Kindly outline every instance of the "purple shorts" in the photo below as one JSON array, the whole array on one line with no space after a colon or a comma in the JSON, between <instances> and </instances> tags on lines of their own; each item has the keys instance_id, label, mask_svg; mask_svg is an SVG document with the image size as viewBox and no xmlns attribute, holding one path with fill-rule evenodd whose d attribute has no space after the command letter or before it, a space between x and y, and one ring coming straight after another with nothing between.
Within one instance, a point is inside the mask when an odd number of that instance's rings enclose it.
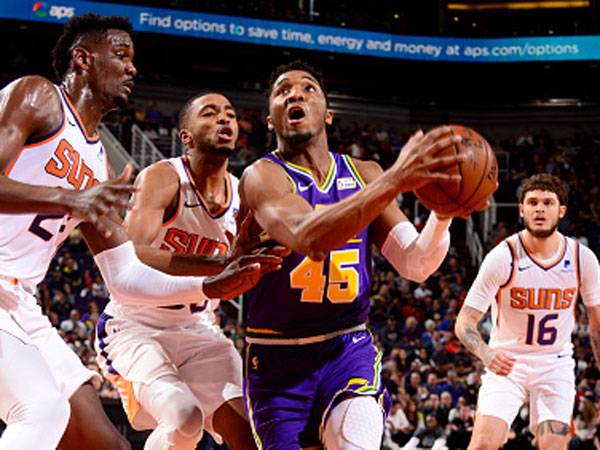
<instances>
[{"instance_id":1,"label":"purple shorts","mask_svg":"<svg viewBox=\"0 0 600 450\"><path fill-rule=\"evenodd\" d=\"M347 392L376 397L386 415L390 406L390 398L381 382L381 352L375 347L371 334L367 331L357 331L332 338L324 342L304 345L274 345L248 344L246 350L244 386L245 407L252 427L253 434L259 449L296 449L320 445L322 430L330 410Z\"/></svg>"}]
</instances>

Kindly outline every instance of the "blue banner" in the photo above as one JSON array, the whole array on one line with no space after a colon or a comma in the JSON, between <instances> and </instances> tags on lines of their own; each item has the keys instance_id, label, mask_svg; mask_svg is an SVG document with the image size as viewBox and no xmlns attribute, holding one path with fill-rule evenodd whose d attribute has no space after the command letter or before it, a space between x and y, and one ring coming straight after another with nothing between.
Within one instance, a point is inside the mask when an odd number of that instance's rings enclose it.
<instances>
[{"instance_id":1,"label":"blue banner","mask_svg":"<svg viewBox=\"0 0 600 450\"><path fill-rule=\"evenodd\" d=\"M0 18L57 23L65 22L72 16L89 12L105 15L122 15L130 19L136 31L158 33L266 45L359 55L411 60L469 62L514 62L600 60L600 36L537 37L481 39L426 37L398 35L357 30L227 16L175 10L73 0L49 1L15 0L0 0Z\"/></svg>"}]
</instances>

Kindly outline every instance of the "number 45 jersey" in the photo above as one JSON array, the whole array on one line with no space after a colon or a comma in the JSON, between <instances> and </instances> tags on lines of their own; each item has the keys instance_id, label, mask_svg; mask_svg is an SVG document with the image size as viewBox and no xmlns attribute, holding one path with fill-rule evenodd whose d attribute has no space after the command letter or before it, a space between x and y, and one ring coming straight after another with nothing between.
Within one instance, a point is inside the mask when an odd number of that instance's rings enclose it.
<instances>
[{"instance_id":1,"label":"number 45 jersey","mask_svg":"<svg viewBox=\"0 0 600 450\"><path fill-rule=\"evenodd\" d=\"M248 307L247 333L248 337L273 338L298 338L316 336L354 327L365 322L368 316L371 281L371 253L367 227L339 248L330 252L323 261L314 261L294 251L285 259L281 270L266 274L251 292ZM296 194L301 196L314 208L336 208L335 204L363 188L365 184L349 156L330 153L330 167L324 183L319 187L309 170L289 162L277 150L263 158L282 167L285 171Z\"/></svg>"},{"instance_id":2,"label":"number 45 jersey","mask_svg":"<svg viewBox=\"0 0 600 450\"><path fill-rule=\"evenodd\" d=\"M108 178L107 157L98 135L92 137L88 136L76 111L63 91L56 85L56 90L60 99L63 113L60 126L50 134L33 142L27 142L11 166L6 169L4 175L13 180L29 184L80 190L92 187ZM35 285L42 280L56 251L80 221L61 214L0 214L0 275L16 278L29 285Z\"/></svg>"},{"instance_id":3,"label":"number 45 jersey","mask_svg":"<svg viewBox=\"0 0 600 450\"><path fill-rule=\"evenodd\" d=\"M511 354L547 354L570 355L572 351L571 334L575 324L575 309L580 290L585 304L589 307L600 300L598 289L593 287L598 285L598 280L591 280L590 275L597 274L597 261L592 251L570 238L560 235L560 242L556 254L546 262L534 258L519 233L507 238L487 255L467 296L464 304L484 312L491 306L492 329L489 344L491 348L503 350Z\"/></svg>"}]
</instances>

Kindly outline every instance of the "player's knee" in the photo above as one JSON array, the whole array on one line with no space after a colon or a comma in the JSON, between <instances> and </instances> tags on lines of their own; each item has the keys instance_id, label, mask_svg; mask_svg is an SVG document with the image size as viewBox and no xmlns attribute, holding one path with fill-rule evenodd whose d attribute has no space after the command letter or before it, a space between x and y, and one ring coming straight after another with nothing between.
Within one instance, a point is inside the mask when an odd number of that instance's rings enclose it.
<instances>
[{"instance_id":1,"label":"player's knee","mask_svg":"<svg viewBox=\"0 0 600 450\"><path fill-rule=\"evenodd\" d=\"M537 436L537 443L540 450L566 450L568 442L568 438L563 436L549 435L544 436Z\"/></svg>"},{"instance_id":2,"label":"player's knee","mask_svg":"<svg viewBox=\"0 0 600 450\"><path fill-rule=\"evenodd\" d=\"M355 396L342 401L332 409L326 425L324 435L324 445L329 450L344 450L373 449L380 448L383 432L383 413L375 398L368 396Z\"/></svg>"}]
</instances>

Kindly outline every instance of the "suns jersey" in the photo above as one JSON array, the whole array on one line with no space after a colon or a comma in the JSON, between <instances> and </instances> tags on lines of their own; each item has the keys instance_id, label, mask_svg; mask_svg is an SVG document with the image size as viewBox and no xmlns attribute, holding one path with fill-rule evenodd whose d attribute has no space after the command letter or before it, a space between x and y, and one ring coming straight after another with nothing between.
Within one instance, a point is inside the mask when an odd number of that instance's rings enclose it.
<instances>
[{"instance_id":1,"label":"suns jersey","mask_svg":"<svg viewBox=\"0 0 600 450\"><path fill-rule=\"evenodd\" d=\"M179 178L179 186L176 209L170 217L166 217L159 233L151 245L177 254L187 254L224 255L229 252L230 240L236 233L236 216L239 209L238 178L228 173L225 181L226 195L226 205L221 209L213 213L210 212L200 191L195 185L189 170L188 159L184 156L165 160L173 166ZM156 309L145 306L120 304L117 298L106 306L106 312L113 317L133 317L152 325L170 326L176 324L182 324L193 319L190 313L198 313L217 308L219 301L215 300L165 308L157 304Z\"/></svg>"},{"instance_id":2,"label":"suns jersey","mask_svg":"<svg viewBox=\"0 0 600 450\"><path fill-rule=\"evenodd\" d=\"M13 180L29 184L79 190L86 189L108 179L107 156L98 135L91 137L87 135L77 112L65 94L59 87L55 86L61 102L62 114L60 126L50 134L34 142L27 142L12 165L6 170L4 175ZM0 274L18 279L27 284L34 285L40 282L44 277L52 258L63 242L80 222L66 215L54 214L0 214Z\"/></svg>"},{"instance_id":3,"label":"suns jersey","mask_svg":"<svg viewBox=\"0 0 600 450\"><path fill-rule=\"evenodd\" d=\"M229 172L225 183L226 195L226 202L223 208L213 213L210 212L200 191L195 185L189 169L188 159L184 156L167 160L175 169L179 178L180 187L178 193L177 208L172 216L166 218L159 234L153 242L152 246L180 254L225 255L229 249L230 239L236 235L236 217L240 204L238 192L238 179Z\"/></svg>"},{"instance_id":4,"label":"suns jersey","mask_svg":"<svg viewBox=\"0 0 600 450\"><path fill-rule=\"evenodd\" d=\"M248 337L274 338L289 337L293 338L314 336L349 328L365 322L369 312L369 296L371 284L371 250L367 227L338 249L331 251L324 261L315 262L301 254L294 252L284 259L282 270L266 274L249 294L247 328ZM330 207L363 188L365 184L349 156L330 153L330 167L323 185L318 186L310 171L285 160L278 150L263 158L282 167L291 183L295 193L305 199L313 208Z\"/></svg>"},{"instance_id":5,"label":"suns jersey","mask_svg":"<svg viewBox=\"0 0 600 450\"><path fill-rule=\"evenodd\" d=\"M501 349L513 354L572 354L571 334L575 324L575 310L582 280L582 270L589 270L587 286L588 292L582 296L587 307L600 303L597 286L592 288L594 273L597 279L597 261L591 251L574 240L560 234L560 246L556 255L550 261L540 262L530 254L520 234L514 234L501 243L486 256L478 275L465 301L466 305L485 312L491 303L492 329L489 344L492 349Z\"/></svg>"}]
</instances>

